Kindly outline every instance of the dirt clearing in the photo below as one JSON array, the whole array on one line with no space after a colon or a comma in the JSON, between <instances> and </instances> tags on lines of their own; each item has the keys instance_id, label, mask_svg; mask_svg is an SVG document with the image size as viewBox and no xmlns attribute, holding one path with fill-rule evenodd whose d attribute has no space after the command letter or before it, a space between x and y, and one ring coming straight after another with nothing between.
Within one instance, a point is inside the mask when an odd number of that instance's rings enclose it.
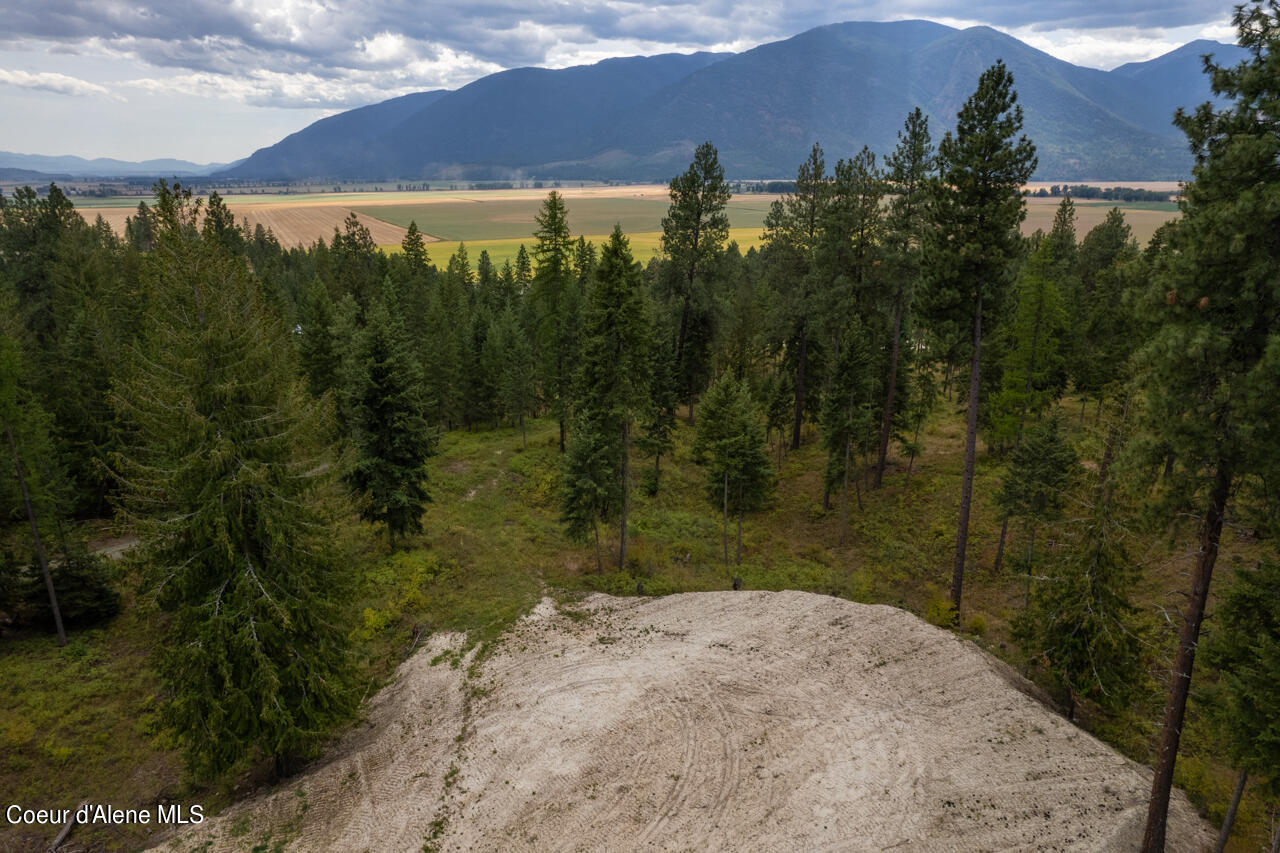
<instances>
[{"instance_id":1,"label":"dirt clearing","mask_svg":"<svg viewBox=\"0 0 1280 853\"><path fill-rule=\"evenodd\" d=\"M396 682L375 699L366 721L325 764L170 841L168 850L248 850L259 844L291 851L438 851L593 850L1061 850L1133 850L1140 839L1151 774L1019 691L1016 675L977 648L900 610L799 592L685 593L657 599L594 596L564 613L545 599L479 667L446 654L459 638L441 635L402 666ZM1211 831L1178 792L1171 807L1169 851L1200 851L1213 841Z\"/></svg>"}]
</instances>

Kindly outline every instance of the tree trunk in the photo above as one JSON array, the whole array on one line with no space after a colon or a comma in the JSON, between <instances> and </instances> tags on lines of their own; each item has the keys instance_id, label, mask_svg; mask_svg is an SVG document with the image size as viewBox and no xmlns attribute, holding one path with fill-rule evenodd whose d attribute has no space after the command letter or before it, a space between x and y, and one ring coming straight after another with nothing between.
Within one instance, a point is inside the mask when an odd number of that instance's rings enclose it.
<instances>
[{"instance_id":1,"label":"tree trunk","mask_svg":"<svg viewBox=\"0 0 1280 853\"><path fill-rule=\"evenodd\" d=\"M881 489L883 475L886 464L887 454L895 405L896 386L900 348L901 325L903 310L903 286L900 280L896 293L894 321L887 398L881 428L877 464L874 477L873 489Z\"/></svg>"},{"instance_id":2,"label":"tree trunk","mask_svg":"<svg viewBox=\"0 0 1280 853\"><path fill-rule=\"evenodd\" d=\"M999 574L1001 570L1007 535L1009 524L1009 519L1007 516L1003 521L993 568L993 574Z\"/></svg>"},{"instance_id":3,"label":"tree trunk","mask_svg":"<svg viewBox=\"0 0 1280 853\"><path fill-rule=\"evenodd\" d=\"M1214 853L1223 853L1226 847L1243 793L1246 786L1248 775L1246 771L1240 770L1238 780L1214 849Z\"/></svg>"},{"instance_id":4,"label":"tree trunk","mask_svg":"<svg viewBox=\"0 0 1280 853\"><path fill-rule=\"evenodd\" d=\"M848 436L846 436L844 458L844 480L842 496L841 515L841 523L840 544L842 545L846 543L848 524L848 497L850 476L849 474L850 452L850 442Z\"/></svg>"},{"instance_id":5,"label":"tree trunk","mask_svg":"<svg viewBox=\"0 0 1280 853\"><path fill-rule=\"evenodd\" d=\"M961 503L957 530L956 549L953 566L951 596L957 620L960 613L970 513L976 457L977 411L978 407L982 306L982 284L980 281L974 317L972 355L969 382L965 459L962 483Z\"/></svg>"},{"instance_id":6,"label":"tree trunk","mask_svg":"<svg viewBox=\"0 0 1280 853\"><path fill-rule=\"evenodd\" d=\"M22 463L10 425L6 418L4 425L24 503L31 529L34 543L50 602L60 646L65 646L67 642L66 635L47 560L30 496Z\"/></svg>"},{"instance_id":7,"label":"tree trunk","mask_svg":"<svg viewBox=\"0 0 1280 853\"><path fill-rule=\"evenodd\" d=\"M1024 605L1024 612L1029 611L1033 579L1034 548L1036 529L1033 522L1030 527L1026 575L1026 579Z\"/></svg>"},{"instance_id":8,"label":"tree trunk","mask_svg":"<svg viewBox=\"0 0 1280 853\"><path fill-rule=\"evenodd\" d=\"M740 511L737 516L737 537L736 560L736 565L741 566L742 540L742 514Z\"/></svg>"},{"instance_id":9,"label":"tree trunk","mask_svg":"<svg viewBox=\"0 0 1280 853\"><path fill-rule=\"evenodd\" d=\"M1179 639L1179 648L1169 695L1164 714L1142 849L1143 853L1164 853L1167 815L1175 764L1190 686L1197 643L1219 545L1226 506L1234 473L1227 462L1220 461L1201 528L1199 553L1193 577L1191 593Z\"/></svg>"},{"instance_id":10,"label":"tree trunk","mask_svg":"<svg viewBox=\"0 0 1280 853\"><path fill-rule=\"evenodd\" d=\"M622 431L621 490L621 507L619 561L619 570L625 570L628 538L629 482L629 423L623 422Z\"/></svg>"},{"instance_id":11,"label":"tree trunk","mask_svg":"<svg viewBox=\"0 0 1280 853\"><path fill-rule=\"evenodd\" d=\"M562 414L558 417L559 431L559 450L562 455L565 452L566 444L566 427L564 415Z\"/></svg>"},{"instance_id":12,"label":"tree trunk","mask_svg":"<svg viewBox=\"0 0 1280 853\"><path fill-rule=\"evenodd\" d=\"M522 437L522 450L527 450L527 433L524 415L525 414L521 413L520 422Z\"/></svg>"},{"instance_id":13,"label":"tree trunk","mask_svg":"<svg viewBox=\"0 0 1280 853\"><path fill-rule=\"evenodd\" d=\"M909 458L908 468L906 474L906 485L904 491L904 498L909 494L909 490L914 461L916 455L914 451ZM918 439L921 427L921 423L918 422L915 428L912 442L913 448L918 446Z\"/></svg>"},{"instance_id":14,"label":"tree trunk","mask_svg":"<svg viewBox=\"0 0 1280 853\"><path fill-rule=\"evenodd\" d=\"M790 446L793 451L800 448L800 437L804 406L807 354L807 328L806 321L802 318L800 332L800 345L798 358L792 439Z\"/></svg>"},{"instance_id":15,"label":"tree trunk","mask_svg":"<svg viewBox=\"0 0 1280 853\"><path fill-rule=\"evenodd\" d=\"M1280 853L1280 819L1277 820L1277 825L1274 832L1270 849L1270 853Z\"/></svg>"},{"instance_id":16,"label":"tree trunk","mask_svg":"<svg viewBox=\"0 0 1280 853\"><path fill-rule=\"evenodd\" d=\"M723 557L726 568L729 562L728 558L727 537L728 501L728 486L729 476L727 470L724 475L723 509L722 528L722 537Z\"/></svg>"},{"instance_id":17,"label":"tree trunk","mask_svg":"<svg viewBox=\"0 0 1280 853\"><path fill-rule=\"evenodd\" d=\"M598 574L603 574L603 566L600 542L598 525L593 521L593 526L595 537L595 546L597 562L597 568Z\"/></svg>"},{"instance_id":18,"label":"tree trunk","mask_svg":"<svg viewBox=\"0 0 1280 853\"><path fill-rule=\"evenodd\" d=\"M1083 423L1084 422L1087 403L1087 396L1082 396L1081 401L1081 409L1080 422Z\"/></svg>"}]
</instances>

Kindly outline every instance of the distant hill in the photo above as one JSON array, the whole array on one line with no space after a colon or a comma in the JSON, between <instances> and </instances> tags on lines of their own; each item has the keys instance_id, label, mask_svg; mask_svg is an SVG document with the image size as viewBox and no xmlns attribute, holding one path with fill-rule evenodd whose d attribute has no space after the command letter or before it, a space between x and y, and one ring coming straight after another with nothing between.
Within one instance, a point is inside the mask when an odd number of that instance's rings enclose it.
<instances>
[{"instance_id":1,"label":"distant hill","mask_svg":"<svg viewBox=\"0 0 1280 853\"><path fill-rule=\"evenodd\" d=\"M926 21L832 24L737 54L667 55L618 59L566 69L521 68L490 75L458 90L417 93L324 119L216 175L224 178L507 179L518 177L567 177L664 180L686 167L695 146L705 139L716 143L728 175L739 178L790 178L814 141L822 143L829 162L855 154L864 144L881 155L891 150L907 112L918 104L930 117L935 139L954 123L955 113L974 89L981 71L1001 58L1011 70L1025 113L1025 132L1038 145L1040 178L1072 181L1181 179L1189 175L1191 158L1182 135L1171 123L1174 110L1207 101L1211 95L1199 55L1212 51L1220 62L1235 63L1245 54L1240 47L1199 40L1148 62L1128 64L1109 72L1075 66L984 26L961 30Z\"/></svg>"},{"instance_id":2,"label":"distant hill","mask_svg":"<svg viewBox=\"0 0 1280 853\"><path fill-rule=\"evenodd\" d=\"M124 177L141 177L202 176L237 165L240 161L231 164L223 163L199 164L177 159L157 159L135 162L106 158L87 159L71 155L53 156L0 152L0 169L12 169L25 170L43 177L99 177L103 178Z\"/></svg>"}]
</instances>

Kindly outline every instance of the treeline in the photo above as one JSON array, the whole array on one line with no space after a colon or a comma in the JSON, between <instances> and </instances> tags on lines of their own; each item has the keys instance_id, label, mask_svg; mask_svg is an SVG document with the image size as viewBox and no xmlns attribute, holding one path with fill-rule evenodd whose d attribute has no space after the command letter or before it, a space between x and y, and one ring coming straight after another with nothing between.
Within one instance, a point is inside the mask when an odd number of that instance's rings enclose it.
<instances>
[{"instance_id":1,"label":"treeline","mask_svg":"<svg viewBox=\"0 0 1280 853\"><path fill-rule=\"evenodd\" d=\"M1166 202L1176 199L1178 192L1151 190L1128 187L1100 187L1089 185L1055 185L1046 188L1042 187L1033 193L1028 190L1023 192L1036 197L1066 197L1137 202L1137 201Z\"/></svg>"},{"instance_id":2,"label":"treeline","mask_svg":"<svg viewBox=\"0 0 1280 853\"><path fill-rule=\"evenodd\" d=\"M1071 198L1064 198L1050 232L1022 237L1023 186L1037 164L1007 68L993 65L937 144L920 109L907 116L896 148L882 158L866 149L830 167L816 144L784 197L771 205L759 251L728 242L728 185L710 142L672 182L660 257L640 266L618 228L602 247L573 236L564 199L553 190L542 205L529 246L499 267L483 252L436 259L412 223L398 254L383 254L353 214L329 241L286 251L267 230L238 225L220 198L160 184L118 237L101 221L86 225L55 186L44 199L25 189L1 204L0 412L17 477L0 491L0 510L30 526L33 558L4 555L0 608L11 620L31 620L74 597L109 600L114 580L65 533L71 521L115 512L142 538L143 589L169 614L157 666L168 691L166 713L198 775L213 776L253 759L306 757L355 703L341 638L346 577L325 537L332 519L357 513L396 543L420 531L431 493L425 469L441 431L522 425L534 415L555 419L562 458L559 507L568 537L594 546L598 569L626 565L632 488L658 492L679 416L693 422L707 501L721 517L725 565L748 516L769 504L781 454L815 434L826 452L821 501L847 518L884 487L889 452L907 457L906 490L928 416L944 397L962 405L967 422L951 583L951 621L961 620L978 435L1008 467L995 501L1004 524L994 568L1000 570L1009 527L1025 532L1026 609L1015 623L1018 639L1072 712L1081 702L1103 714L1125 708L1151 656L1130 593L1140 568L1128 555L1129 531L1192 518L1199 546L1161 733L1146 848L1158 851L1206 601L1225 522L1247 526L1273 551L1280 438L1271 415L1280 401L1280 246L1275 242L1280 143L1270 118L1243 93L1275 46L1260 11L1239 13L1256 58L1214 78L1240 108L1179 118L1200 158L1182 217L1139 249L1118 210L1080 239ZM1276 562L1237 568L1222 623L1206 644L1233 766L1280 785L1275 689L1266 664L1280 644ZM1087 470L1056 406L1068 392L1096 405L1102 447ZM99 615L64 612L71 628ZM1047 529L1055 546L1035 547Z\"/></svg>"}]
</instances>

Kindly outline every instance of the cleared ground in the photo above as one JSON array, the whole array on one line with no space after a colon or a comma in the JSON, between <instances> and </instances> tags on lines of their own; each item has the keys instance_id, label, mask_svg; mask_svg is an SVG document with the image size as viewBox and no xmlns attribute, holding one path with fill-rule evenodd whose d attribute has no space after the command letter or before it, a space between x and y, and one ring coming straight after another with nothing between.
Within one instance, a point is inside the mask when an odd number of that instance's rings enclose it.
<instances>
[{"instance_id":1,"label":"cleared ground","mask_svg":"<svg viewBox=\"0 0 1280 853\"><path fill-rule=\"evenodd\" d=\"M249 800L168 842L167 850L411 851L626 850L1132 850L1140 840L1151 773L1046 709L1011 670L974 646L903 611L802 592L720 592L623 599L597 595L560 610L546 598L481 663L461 654L459 635L440 634L400 668L397 680L374 700L366 721L319 767L268 795ZM1199 851L1214 835L1177 791L1171 810L1169 851Z\"/></svg>"}]
</instances>

